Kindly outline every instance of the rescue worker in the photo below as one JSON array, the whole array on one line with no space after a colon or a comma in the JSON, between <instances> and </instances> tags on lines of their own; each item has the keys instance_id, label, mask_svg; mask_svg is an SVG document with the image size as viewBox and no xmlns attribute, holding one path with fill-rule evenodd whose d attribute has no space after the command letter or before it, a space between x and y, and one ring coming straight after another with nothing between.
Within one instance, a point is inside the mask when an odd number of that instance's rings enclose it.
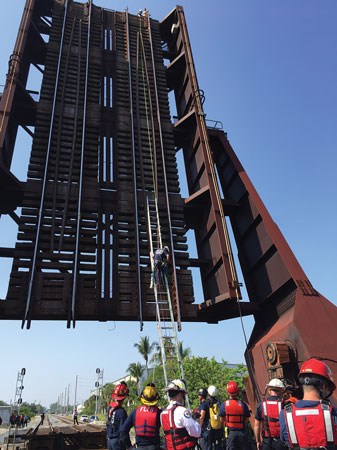
<instances>
[{"instance_id":1,"label":"rescue worker","mask_svg":"<svg viewBox=\"0 0 337 450\"><path fill-rule=\"evenodd\" d=\"M328 399L332 393L336 388L330 367L322 361L312 358L303 363L298 376L299 381L303 388L303 399L298 401L294 404L288 404L279 416L280 422L281 439L288 447L295 448L337 448L337 408L332 408Z\"/></svg>"},{"instance_id":2,"label":"rescue worker","mask_svg":"<svg viewBox=\"0 0 337 450\"><path fill-rule=\"evenodd\" d=\"M209 434L208 438L209 444L209 448L213 448L215 450L220 450L223 436L223 425L219 412L220 404L217 399L218 391L214 385L210 385L208 389L209 399L208 397L209 417L209 427L208 425Z\"/></svg>"},{"instance_id":3,"label":"rescue worker","mask_svg":"<svg viewBox=\"0 0 337 450\"><path fill-rule=\"evenodd\" d=\"M210 444L208 438L208 434L209 434L207 429L209 424L209 405L207 399L208 393L206 388L202 388L198 390L198 398L200 403L197 409L200 414L199 423L201 427L201 434L200 445L202 450L206 450L210 449Z\"/></svg>"},{"instance_id":4,"label":"rescue worker","mask_svg":"<svg viewBox=\"0 0 337 450\"><path fill-rule=\"evenodd\" d=\"M281 450L284 446L283 442L280 439L279 415L284 406L284 401L283 401L285 390L285 386L283 382L277 378L273 378L266 386L268 394L266 399L258 403L255 416L254 431L258 450Z\"/></svg>"},{"instance_id":5,"label":"rescue worker","mask_svg":"<svg viewBox=\"0 0 337 450\"><path fill-rule=\"evenodd\" d=\"M125 445L121 440L121 433L122 427L124 423L127 418L127 414L123 406L123 402L128 395L129 391L125 382L120 382L122 383L116 385L111 395L113 401L109 405L107 416L107 446L108 450L125 450Z\"/></svg>"},{"instance_id":6,"label":"rescue worker","mask_svg":"<svg viewBox=\"0 0 337 450\"><path fill-rule=\"evenodd\" d=\"M160 284L161 286L165 286L165 277L167 274L167 267L170 256L170 251L169 249L166 245L164 248L160 249L156 249L153 255L152 256L154 260L153 277L154 283L156 284Z\"/></svg>"},{"instance_id":7,"label":"rescue worker","mask_svg":"<svg viewBox=\"0 0 337 450\"><path fill-rule=\"evenodd\" d=\"M160 417L165 437L167 450L181 450L195 447L197 443L197 438L199 438L201 433L201 428L199 423L193 419L191 413L183 405L185 398L185 394L188 394L184 383L181 379L176 379L171 382L165 390L168 394L170 401L168 406L162 412Z\"/></svg>"},{"instance_id":8,"label":"rescue worker","mask_svg":"<svg viewBox=\"0 0 337 450\"><path fill-rule=\"evenodd\" d=\"M154 385L152 384L145 387L141 393L140 398L142 405L132 411L123 425L121 438L128 449L131 445L129 434L130 428L135 427L136 443L137 448L141 448L144 450L159 450L160 446L160 415L161 411L158 407L159 395Z\"/></svg>"},{"instance_id":9,"label":"rescue worker","mask_svg":"<svg viewBox=\"0 0 337 450\"><path fill-rule=\"evenodd\" d=\"M247 424L249 420L250 414L248 406L246 403L238 399L239 393L239 389L235 381L230 381L227 385L227 392L229 396L229 399L224 401L221 405L219 414L223 419L224 424L227 429L228 435L226 441L226 450L246 450L250 449L247 431Z\"/></svg>"},{"instance_id":10,"label":"rescue worker","mask_svg":"<svg viewBox=\"0 0 337 450\"><path fill-rule=\"evenodd\" d=\"M295 386L290 385L286 385L286 389L284 395L284 404L285 406L290 403L296 403L299 399L293 395L294 387Z\"/></svg>"}]
</instances>

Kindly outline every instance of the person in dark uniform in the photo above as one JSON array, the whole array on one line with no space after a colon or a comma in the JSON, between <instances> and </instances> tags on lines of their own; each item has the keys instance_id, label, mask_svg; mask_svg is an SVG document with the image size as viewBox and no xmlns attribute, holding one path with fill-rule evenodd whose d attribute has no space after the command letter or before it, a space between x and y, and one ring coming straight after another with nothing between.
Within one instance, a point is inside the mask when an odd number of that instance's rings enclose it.
<instances>
[{"instance_id":1,"label":"person in dark uniform","mask_svg":"<svg viewBox=\"0 0 337 450\"><path fill-rule=\"evenodd\" d=\"M133 410L123 425L121 433L121 439L128 449L131 445L129 434L131 428L135 427L136 443L137 448L141 448L143 450L160 450L160 416L161 410L157 406L159 399L159 395L154 385L152 384L145 387L141 393L140 398L142 405L137 408L138 409Z\"/></svg>"},{"instance_id":2,"label":"person in dark uniform","mask_svg":"<svg viewBox=\"0 0 337 450\"><path fill-rule=\"evenodd\" d=\"M249 439L248 441L247 425L250 415L249 409L246 403L238 399L239 389L237 385L234 381L230 381L227 385L227 392L229 395L229 400L224 401L221 405L219 414L228 430L228 434L226 442L226 450L250 450Z\"/></svg>"},{"instance_id":3,"label":"person in dark uniform","mask_svg":"<svg viewBox=\"0 0 337 450\"><path fill-rule=\"evenodd\" d=\"M337 408L332 407L328 399L336 388L333 378L331 370L328 365L321 361L313 358L303 363L298 376L299 381L303 388L303 399L298 401L294 404L290 403L281 412L279 418L281 440L289 447L294 448L310 448L337 449Z\"/></svg>"},{"instance_id":4,"label":"person in dark uniform","mask_svg":"<svg viewBox=\"0 0 337 450\"><path fill-rule=\"evenodd\" d=\"M209 405L207 399L208 393L206 388L202 388L198 390L198 398L200 403L197 409L200 414L199 422L202 430L200 441L202 450L209 450L210 448L209 433L207 429L209 424Z\"/></svg>"},{"instance_id":5,"label":"person in dark uniform","mask_svg":"<svg viewBox=\"0 0 337 450\"><path fill-rule=\"evenodd\" d=\"M125 450L125 444L121 440L121 432L123 425L127 418L127 414L125 410L122 405L124 400L129 394L129 390L125 382L120 382L122 383L116 385L111 395L113 401L109 405L107 416L107 446L108 450Z\"/></svg>"},{"instance_id":6,"label":"person in dark uniform","mask_svg":"<svg viewBox=\"0 0 337 450\"><path fill-rule=\"evenodd\" d=\"M279 414L284 407L284 403L283 399L285 391L285 386L283 382L277 378L273 378L267 385L268 396L265 400L258 402L255 417L254 431L258 450L283 450L284 445L280 438Z\"/></svg>"},{"instance_id":7,"label":"person in dark uniform","mask_svg":"<svg viewBox=\"0 0 337 450\"><path fill-rule=\"evenodd\" d=\"M165 278L167 275L167 267L170 256L170 251L169 249L166 245L164 248L156 249L153 255L154 264L153 273L153 278L154 282L156 285L160 284L161 286L165 286Z\"/></svg>"},{"instance_id":8,"label":"person in dark uniform","mask_svg":"<svg viewBox=\"0 0 337 450\"><path fill-rule=\"evenodd\" d=\"M41 418L40 425L43 425L44 421L45 415L46 414L42 413L40 415Z\"/></svg>"}]
</instances>

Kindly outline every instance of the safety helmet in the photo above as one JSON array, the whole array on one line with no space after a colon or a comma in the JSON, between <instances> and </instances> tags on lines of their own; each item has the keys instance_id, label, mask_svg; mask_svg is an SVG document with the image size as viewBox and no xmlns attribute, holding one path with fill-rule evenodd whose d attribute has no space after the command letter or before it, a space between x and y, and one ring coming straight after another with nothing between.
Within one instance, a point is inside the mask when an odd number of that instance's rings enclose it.
<instances>
[{"instance_id":1,"label":"safety helmet","mask_svg":"<svg viewBox=\"0 0 337 450\"><path fill-rule=\"evenodd\" d=\"M207 397L207 393L208 393L206 389L207 388L200 388L198 391L198 395L203 397Z\"/></svg>"},{"instance_id":2,"label":"safety helmet","mask_svg":"<svg viewBox=\"0 0 337 450\"><path fill-rule=\"evenodd\" d=\"M170 250L168 246L165 246L164 249L167 253L170 253Z\"/></svg>"},{"instance_id":3,"label":"safety helmet","mask_svg":"<svg viewBox=\"0 0 337 450\"><path fill-rule=\"evenodd\" d=\"M177 379L173 379L169 384L164 390L168 392L169 391L175 391L179 392L180 391L185 393L188 394L188 392L186 389L185 383L183 380Z\"/></svg>"},{"instance_id":4,"label":"safety helmet","mask_svg":"<svg viewBox=\"0 0 337 450\"><path fill-rule=\"evenodd\" d=\"M155 387L153 386L146 386L143 390L140 396L140 399L143 404L149 406L153 406L157 404L159 400L159 395Z\"/></svg>"},{"instance_id":5,"label":"safety helmet","mask_svg":"<svg viewBox=\"0 0 337 450\"><path fill-rule=\"evenodd\" d=\"M217 388L213 385L212 385L208 387L208 394L213 397L215 397L218 393L218 392Z\"/></svg>"},{"instance_id":6,"label":"safety helmet","mask_svg":"<svg viewBox=\"0 0 337 450\"><path fill-rule=\"evenodd\" d=\"M112 399L118 400L122 400L126 398L127 397L129 393L129 389L127 387L126 383L122 382L122 383L116 385L111 395Z\"/></svg>"},{"instance_id":7,"label":"safety helmet","mask_svg":"<svg viewBox=\"0 0 337 450\"><path fill-rule=\"evenodd\" d=\"M235 395L238 394L239 390L237 383L233 381L229 381L227 385L227 393L231 395Z\"/></svg>"},{"instance_id":8,"label":"safety helmet","mask_svg":"<svg viewBox=\"0 0 337 450\"><path fill-rule=\"evenodd\" d=\"M268 388L277 389L275 390L280 390L284 391L286 388L284 384L281 380L277 378L272 378L266 386Z\"/></svg>"},{"instance_id":9,"label":"safety helmet","mask_svg":"<svg viewBox=\"0 0 337 450\"><path fill-rule=\"evenodd\" d=\"M327 364L322 361L312 358L303 363L303 364L298 375L298 377L301 383L310 385L310 378L314 378L316 374L317 375L327 381L330 389L333 391L336 389L336 385L335 385L331 370Z\"/></svg>"}]
</instances>

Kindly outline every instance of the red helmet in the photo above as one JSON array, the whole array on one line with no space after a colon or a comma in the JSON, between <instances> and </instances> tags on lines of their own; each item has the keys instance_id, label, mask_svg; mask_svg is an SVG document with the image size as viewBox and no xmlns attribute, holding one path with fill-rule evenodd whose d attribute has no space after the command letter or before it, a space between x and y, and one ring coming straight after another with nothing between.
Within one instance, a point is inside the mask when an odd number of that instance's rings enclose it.
<instances>
[{"instance_id":1,"label":"red helmet","mask_svg":"<svg viewBox=\"0 0 337 450\"><path fill-rule=\"evenodd\" d=\"M335 390L336 386L334 382L331 370L327 364L322 361L312 358L303 363L303 364L298 375L299 379L307 376L314 375L318 375L328 381L330 389Z\"/></svg>"},{"instance_id":2,"label":"red helmet","mask_svg":"<svg viewBox=\"0 0 337 450\"><path fill-rule=\"evenodd\" d=\"M122 382L121 384L117 384L114 389L114 390L111 395L112 399L118 400L122 400L126 398L126 395L127 397L129 393L129 389L128 389L126 384Z\"/></svg>"},{"instance_id":3,"label":"red helmet","mask_svg":"<svg viewBox=\"0 0 337 450\"><path fill-rule=\"evenodd\" d=\"M239 390L238 386L235 381L230 381L227 385L227 393L231 395L234 395L238 394Z\"/></svg>"}]
</instances>

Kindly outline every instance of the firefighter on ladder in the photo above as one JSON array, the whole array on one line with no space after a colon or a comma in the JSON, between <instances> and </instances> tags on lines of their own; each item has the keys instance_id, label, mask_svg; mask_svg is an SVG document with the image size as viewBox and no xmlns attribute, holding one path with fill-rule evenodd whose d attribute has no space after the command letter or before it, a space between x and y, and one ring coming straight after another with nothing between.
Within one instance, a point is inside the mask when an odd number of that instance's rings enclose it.
<instances>
[{"instance_id":1,"label":"firefighter on ladder","mask_svg":"<svg viewBox=\"0 0 337 450\"><path fill-rule=\"evenodd\" d=\"M165 286L165 279L167 275L167 266L169 261L170 255L170 251L168 246L163 247L165 248L160 248L155 250L155 252L151 255L154 261L153 270L153 281L156 285Z\"/></svg>"},{"instance_id":2,"label":"firefighter on ladder","mask_svg":"<svg viewBox=\"0 0 337 450\"><path fill-rule=\"evenodd\" d=\"M197 440L201 434L201 428L199 423L193 419L190 411L183 406L187 392L184 381L176 379L171 382L165 390L168 394L170 401L169 405L162 412L160 417L165 437L167 450L181 450L193 448L197 445Z\"/></svg>"},{"instance_id":3,"label":"firefighter on ladder","mask_svg":"<svg viewBox=\"0 0 337 450\"><path fill-rule=\"evenodd\" d=\"M284 402L283 399L285 391L285 386L283 382L277 378L273 378L266 386L268 394L267 398L257 404L257 407L255 417L254 431L258 450L281 450L284 448L284 444L280 439L280 434L279 415L284 406Z\"/></svg>"},{"instance_id":4,"label":"firefighter on ladder","mask_svg":"<svg viewBox=\"0 0 337 450\"><path fill-rule=\"evenodd\" d=\"M291 403L282 410L279 417L280 423L281 440L290 448L333 449L337 449L337 408L332 408L328 399L336 388L329 366L322 361L312 358L305 362L302 366L298 375L299 381L303 388L303 399L298 401L294 404Z\"/></svg>"}]
</instances>

